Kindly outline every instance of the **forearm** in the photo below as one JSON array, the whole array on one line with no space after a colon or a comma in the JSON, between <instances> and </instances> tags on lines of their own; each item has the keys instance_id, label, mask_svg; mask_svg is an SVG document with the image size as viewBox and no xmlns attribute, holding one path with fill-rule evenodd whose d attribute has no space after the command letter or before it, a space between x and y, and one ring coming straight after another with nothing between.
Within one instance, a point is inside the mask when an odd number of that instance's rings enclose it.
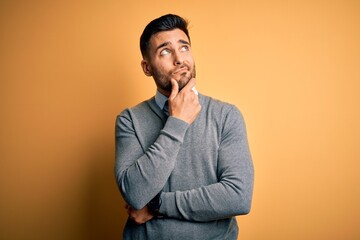
<instances>
[{"instance_id":1,"label":"forearm","mask_svg":"<svg viewBox=\"0 0 360 240\"><path fill-rule=\"evenodd\" d=\"M125 121L118 123L120 125L116 140L116 165L115 169L116 179L125 201L135 209L141 209L163 188L175 165L176 157L182 143L188 125L183 122L170 117L156 140L149 148L144 151L138 139L132 126Z\"/></svg>"},{"instance_id":2,"label":"forearm","mask_svg":"<svg viewBox=\"0 0 360 240\"><path fill-rule=\"evenodd\" d=\"M253 187L253 175L252 166L247 169L248 173L239 179L225 179L217 183L186 191L166 192L161 193L162 205L160 209L160 213L168 217L203 222L227 218L233 216L246 214L250 212Z\"/></svg>"}]
</instances>

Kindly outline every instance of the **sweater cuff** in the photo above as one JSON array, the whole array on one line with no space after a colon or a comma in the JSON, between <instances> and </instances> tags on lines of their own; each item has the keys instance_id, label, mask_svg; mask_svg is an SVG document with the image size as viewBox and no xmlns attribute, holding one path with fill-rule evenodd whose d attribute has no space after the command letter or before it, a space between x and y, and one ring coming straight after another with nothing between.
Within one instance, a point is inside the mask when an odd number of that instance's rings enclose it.
<instances>
[{"instance_id":1,"label":"sweater cuff","mask_svg":"<svg viewBox=\"0 0 360 240\"><path fill-rule=\"evenodd\" d=\"M166 123L165 124L164 128L162 130L163 133L181 142L183 142L184 137L187 130L190 125L191 124L186 123L186 122L174 117L170 116L169 116Z\"/></svg>"},{"instance_id":2,"label":"sweater cuff","mask_svg":"<svg viewBox=\"0 0 360 240\"><path fill-rule=\"evenodd\" d=\"M162 203L161 204L159 211L160 214L163 215L167 217L175 218L179 216L176 206L176 201L175 192L162 192L160 198Z\"/></svg>"}]
</instances>

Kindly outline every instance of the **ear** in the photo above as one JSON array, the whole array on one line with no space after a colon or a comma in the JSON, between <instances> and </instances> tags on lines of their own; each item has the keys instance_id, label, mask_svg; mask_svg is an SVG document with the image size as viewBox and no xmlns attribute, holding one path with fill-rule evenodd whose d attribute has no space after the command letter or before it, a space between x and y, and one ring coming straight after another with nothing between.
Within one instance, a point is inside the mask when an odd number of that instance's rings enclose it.
<instances>
[{"instance_id":1,"label":"ear","mask_svg":"<svg viewBox=\"0 0 360 240\"><path fill-rule=\"evenodd\" d=\"M151 70L151 66L149 64L147 60L143 59L141 62L141 66L145 75L148 76L152 76Z\"/></svg>"}]
</instances>

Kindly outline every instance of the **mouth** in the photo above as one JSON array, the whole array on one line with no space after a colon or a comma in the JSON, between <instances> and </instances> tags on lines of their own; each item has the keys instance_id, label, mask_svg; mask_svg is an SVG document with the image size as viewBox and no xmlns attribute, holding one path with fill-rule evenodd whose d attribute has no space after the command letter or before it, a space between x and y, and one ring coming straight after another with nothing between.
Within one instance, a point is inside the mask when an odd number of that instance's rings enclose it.
<instances>
[{"instance_id":1,"label":"mouth","mask_svg":"<svg viewBox=\"0 0 360 240\"><path fill-rule=\"evenodd\" d=\"M184 72L188 71L188 67L184 66L185 67L181 67L173 72L174 76L176 74L180 74Z\"/></svg>"}]
</instances>

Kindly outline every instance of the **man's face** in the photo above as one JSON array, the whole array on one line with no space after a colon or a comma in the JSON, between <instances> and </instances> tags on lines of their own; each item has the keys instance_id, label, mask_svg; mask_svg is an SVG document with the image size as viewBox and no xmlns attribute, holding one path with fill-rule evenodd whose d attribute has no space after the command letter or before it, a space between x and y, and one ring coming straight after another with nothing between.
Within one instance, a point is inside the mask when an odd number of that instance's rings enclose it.
<instances>
[{"instance_id":1,"label":"man's face","mask_svg":"<svg viewBox=\"0 0 360 240\"><path fill-rule=\"evenodd\" d=\"M167 96L171 93L171 83L170 79L172 78L177 81L179 85L179 89L182 89L188 82L191 78L195 78L196 74L194 60L191 51L190 41L184 32L178 28L170 31L162 31L152 36L149 43L149 57L142 61L142 66L146 75L153 76L158 89L161 93Z\"/></svg>"}]
</instances>

